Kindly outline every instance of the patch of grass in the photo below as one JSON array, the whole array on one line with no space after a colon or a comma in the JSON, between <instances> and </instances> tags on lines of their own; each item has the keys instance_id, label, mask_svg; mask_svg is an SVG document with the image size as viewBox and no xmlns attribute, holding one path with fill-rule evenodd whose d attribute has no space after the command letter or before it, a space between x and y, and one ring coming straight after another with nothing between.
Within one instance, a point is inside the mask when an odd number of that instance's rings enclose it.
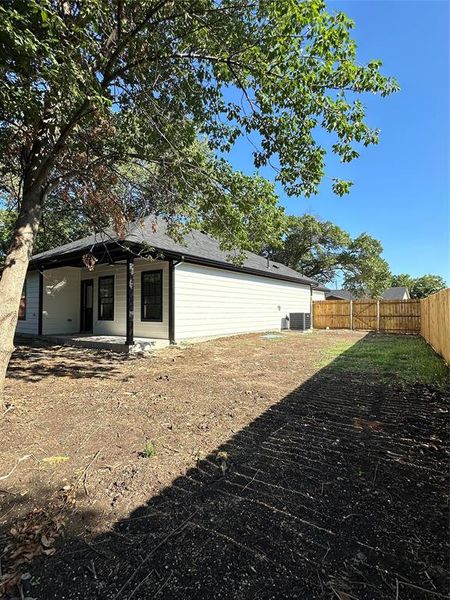
<instances>
[{"instance_id":1,"label":"patch of grass","mask_svg":"<svg viewBox=\"0 0 450 600\"><path fill-rule=\"evenodd\" d=\"M281 332L276 331L274 332L270 331L272 332L267 332L263 334L260 336L262 340L272 342L277 342L284 341L284 339L281 333Z\"/></svg>"},{"instance_id":2,"label":"patch of grass","mask_svg":"<svg viewBox=\"0 0 450 600\"><path fill-rule=\"evenodd\" d=\"M352 342L340 342L324 350L322 359L318 367L327 367L338 370L365 373L382 378L386 380L393 377L409 383L421 383L443 388L449 384L449 372L444 362L422 338L414 336L370 334L356 343Z\"/></svg>"},{"instance_id":3,"label":"patch of grass","mask_svg":"<svg viewBox=\"0 0 450 600\"><path fill-rule=\"evenodd\" d=\"M42 462L54 465L56 465L67 461L71 458L68 456L51 456L42 459Z\"/></svg>"},{"instance_id":4,"label":"patch of grass","mask_svg":"<svg viewBox=\"0 0 450 600\"><path fill-rule=\"evenodd\" d=\"M154 444L151 440L147 440L143 451L141 454L143 458L150 458L156 456L156 449Z\"/></svg>"}]
</instances>

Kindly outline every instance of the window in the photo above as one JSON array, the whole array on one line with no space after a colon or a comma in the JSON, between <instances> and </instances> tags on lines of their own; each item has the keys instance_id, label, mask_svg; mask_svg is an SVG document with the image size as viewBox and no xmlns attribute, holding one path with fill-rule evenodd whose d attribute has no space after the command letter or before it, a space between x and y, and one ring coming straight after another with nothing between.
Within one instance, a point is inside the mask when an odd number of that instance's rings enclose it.
<instances>
[{"instance_id":1,"label":"window","mask_svg":"<svg viewBox=\"0 0 450 600\"><path fill-rule=\"evenodd\" d=\"M162 311L163 313L162 298L162 270L155 270L153 271L143 272L141 282L141 321L163 321Z\"/></svg>"},{"instance_id":2,"label":"window","mask_svg":"<svg viewBox=\"0 0 450 600\"><path fill-rule=\"evenodd\" d=\"M19 320L26 320L26 281L25 281L23 286L21 295L19 308L18 317Z\"/></svg>"},{"instance_id":3,"label":"window","mask_svg":"<svg viewBox=\"0 0 450 600\"><path fill-rule=\"evenodd\" d=\"M105 276L103 277L99 277L98 284L98 320L114 320L114 276Z\"/></svg>"}]
</instances>

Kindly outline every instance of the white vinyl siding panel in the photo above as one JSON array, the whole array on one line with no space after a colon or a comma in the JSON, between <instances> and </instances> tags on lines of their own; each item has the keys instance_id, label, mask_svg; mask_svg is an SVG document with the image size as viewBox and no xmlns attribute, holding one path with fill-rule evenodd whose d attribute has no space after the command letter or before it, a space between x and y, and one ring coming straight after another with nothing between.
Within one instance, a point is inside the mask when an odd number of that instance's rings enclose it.
<instances>
[{"instance_id":1,"label":"white vinyl siding panel","mask_svg":"<svg viewBox=\"0 0 450 600\"><path fill-rule=\"evenodd\" d=\"M312 293L312 300L314 301L318 301L325 300L325 292L316 290L313 290Z\"/></svg>"},{"instance_id":2,"label":"white vinyl siding panel","mask_svg":"<svg viewBox=\"0 0 450 600\"><path fill-rule=\"evenodd\" d=\"M17 333L32 335L37 335L38 333L39 294L39 274L36 272L29 272L26 277L26 316L25 320L18 320L16 330Z\"/></svg>"},{"instance_id":3,"label":"white vinyl siding panel","mask_svg":"<svg viewBox=\"0 0 450 600\"><path fill-rule=\"evenodd\" d=\"M43 271L43 322L42 331L43 335L60 334L70 334L79 332L80 302L80 269L72 267L64 267Z\"/></svg>"},{"instance_id":4,"label":"white vinyl siding panel","mask_svg":"<svg viewBox=\"0 0 450 600\"><path fill-rule=\"evenodd\" d=\"M134 337L168 339L168 334L169 278L168 263L163 261L147 261L143 259L135 259L134 313ZM125 336L126 332L126 265L121 262L114 265L99 265L91 272L84 268L81 272L81 280L93 279L94 287L93 322L93 335L116 335ZM159 322L141 322L141 275L143 271L159 270L163 270L163 320ZM98 277L114 275L114 320L98 320Z\"/></svg>"},{"instance_id":5,"label":"white vinyl siding panel","mask_svg":"<svg viewBox=\"0 0 450 600\"><path fill-rule=\"evenodd\" d=\"M306 285L220 269L185 263L180 263L175 270L175 336L177 340L208 336L223 335L256 331L278 330L286 326L286 317L289 312L310 312L310 287Z\"/></svg>"}]
</instances>

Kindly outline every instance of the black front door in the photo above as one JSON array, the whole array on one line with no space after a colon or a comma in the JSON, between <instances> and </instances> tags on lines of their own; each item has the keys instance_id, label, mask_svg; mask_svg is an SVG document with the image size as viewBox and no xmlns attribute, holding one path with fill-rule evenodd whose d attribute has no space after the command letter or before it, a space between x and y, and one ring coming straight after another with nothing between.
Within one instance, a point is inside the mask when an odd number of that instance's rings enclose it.
<instances>
[{"instance_id":1,"label":"black front door","mask_svg":"<svg viewBox=\"0 0 450 600\"><path fill-rule=\"evenodd\" d=\"M92 279L88 280L81 280L81 309L80 328L80 332L85 333L92 333L93 329L93 280Z\"/></svg>"}]
</instances>

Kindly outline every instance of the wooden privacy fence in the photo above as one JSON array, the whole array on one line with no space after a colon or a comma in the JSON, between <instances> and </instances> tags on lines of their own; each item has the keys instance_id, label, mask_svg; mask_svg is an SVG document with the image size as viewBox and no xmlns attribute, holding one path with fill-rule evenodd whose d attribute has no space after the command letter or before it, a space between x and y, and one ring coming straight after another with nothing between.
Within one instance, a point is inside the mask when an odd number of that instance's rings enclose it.
<instances>
[{"instance_id":1,"label":"wooden privacy fence","mask_svg":"<svg viewBox=\"0 0 450 600\"><path fill-rule=\"evenodd\" d=\"M313 327L319 329L346 329L378 331L397 333L419 333L421 329L421 307L420 300L404 300L400 301L394 300L356 300L352 301L338 300L313 301Z\"/></svg>"},{"instance_id":2,"label":"wooden privacy fence","mask_svg":"<svg viewBox=\"0 0 450 600\"><path fill-rule=\"evenodd\" d=\"M421 334L428 343L450 364L450 288L448 288L421 300L421 310L422 314L421 325Z\"/></svg>"}]
</instances>

